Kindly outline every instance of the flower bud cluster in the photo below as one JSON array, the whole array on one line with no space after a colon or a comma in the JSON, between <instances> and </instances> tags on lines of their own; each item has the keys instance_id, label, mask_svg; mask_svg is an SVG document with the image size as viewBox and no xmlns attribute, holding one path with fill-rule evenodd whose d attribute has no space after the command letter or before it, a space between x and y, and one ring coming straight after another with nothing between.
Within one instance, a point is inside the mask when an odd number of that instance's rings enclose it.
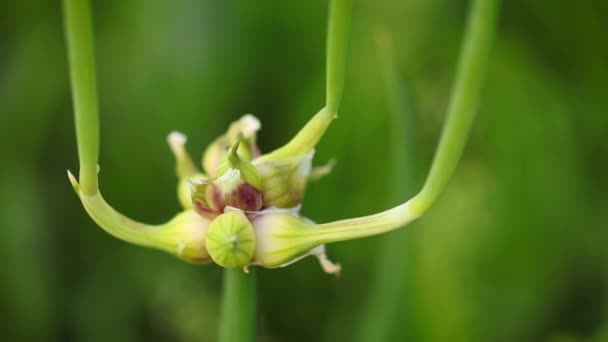
<instances>
[{"instance_id":1,"label":"flower bud cluster","mask_svg":"<svg viewBox=\"0 0 608 342\"><path fill-rule=\"evenodd\" d=\"M339 273L340 265L334 265L327 259L323 246L310 235L314 230L311 222L299 216L298 211L312 168L313 150L303 154L276 159L260 158L260 150L256 144L256 134L261 126L257 118L246 115L231 124L227 132L216 139L204 152L203 161L204 174L193 169L183 146L186 138L180 139L179 149L173 143L172 148L178 162L178 177L187 182L190 201L183 207L191 208L203 218L207 220L204 229L206 253L219 266L245 268L251 264L266 267L281 267L296 261L307 255L315 255L328 273ZM183 185L181 185L180 198L184 198ZM179 166L180 161L187 166ZM189 172L179 172L185 169Z\"/></svg>"}]
</instances>

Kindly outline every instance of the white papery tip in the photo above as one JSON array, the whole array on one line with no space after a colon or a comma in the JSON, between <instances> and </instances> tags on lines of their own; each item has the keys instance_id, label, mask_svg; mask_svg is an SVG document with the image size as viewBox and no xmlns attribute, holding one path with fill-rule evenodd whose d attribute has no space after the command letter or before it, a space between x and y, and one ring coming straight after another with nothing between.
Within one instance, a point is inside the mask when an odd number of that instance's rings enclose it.
<instances>
[{"instance_id":1,"label":"white papery tip","mask_svg":"<svg viewBox=\"0 0 608 342\"><path fill-rule=\"evenodd\" d=\"M251 114L246 114L239 120L240 128L242 133L245 138L248 138L255 134L257 131L261 129L261 123L258 118L257 118Z\"/></svg>"},{"instance_id":2,"label":"white papery tip","mask_svg":"<svg viewBox=\"0 0 608 342\"><path fill-rule=\"evenodd\" d=\"M178 155L179 154L183 152L183 148L187 141L187 139L186 135L180 132L176 131L172 131L167 137L167 142L169 145L174 154Z\"/></svg>"}]
</instances>

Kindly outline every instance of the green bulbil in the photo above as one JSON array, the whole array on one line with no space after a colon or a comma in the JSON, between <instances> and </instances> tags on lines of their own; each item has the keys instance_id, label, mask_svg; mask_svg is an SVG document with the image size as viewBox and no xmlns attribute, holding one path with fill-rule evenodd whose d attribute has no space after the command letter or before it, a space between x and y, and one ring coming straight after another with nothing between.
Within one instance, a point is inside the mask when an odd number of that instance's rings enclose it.
<instances>
[{"instance_id":1,"label":"green bulbil","mask_svg":"<svg viewBox=\"0 0 608 342\"><path fill-rule=\"evenodd\" d=\"M241 180L250 184L254 187L259 190L262 188L262 180L254 165L248 160L240 156L238 152L239 147L241 144L242 139L239 139L225 156L220 163L217 172L218 176L222 176L230 169L234 169L239 171Z\"/></svg>"},{"instance_id":2,"label":"green bulbil","mask_svg":"<svg viewBox=\"0 0 608 342\"><path fill-rule=\"evenodd\" d=\"M256 136L257 132L261 127L259 120L251 114L246 114L238 120L232 123L226 133L215 139L206 149L203 155L202 162L203 167L209 177L213 178L220 175L218 169L222 161L232 147L242 139L243 143L239 144L237 151L239 156L246 160L251 160L259 156L260 152L256 142Z\"/></svg>"},{"instance_id":3,"label":"green bulbil","mask_svg":"<svg viewBox=\"0 0 608 342\"><path fill-rule=\"evenodd\" d=\"M235 210L229 211L217 217L212 221L206 236L206 243L207 249L212 258L218 265L228 268L240 268L248 266L251 262L256 244L256 238L251 223L242 211Z\"/></svg>"}]
</instances>

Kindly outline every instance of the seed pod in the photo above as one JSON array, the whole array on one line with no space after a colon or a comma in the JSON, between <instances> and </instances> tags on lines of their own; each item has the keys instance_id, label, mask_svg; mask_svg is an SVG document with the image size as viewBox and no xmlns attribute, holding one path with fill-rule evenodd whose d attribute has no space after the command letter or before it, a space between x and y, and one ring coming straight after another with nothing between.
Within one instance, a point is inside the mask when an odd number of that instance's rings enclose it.
<instances>
[{"instance_id":1,"label":"seed pod","mask_svg":"<svg viewBox=\"0 0 608 342\"><path fill-rule=\"evenodd\" d=\"M256 238L251 223L243 212L238 210L229 211L217 217L211 222L206 238L206 246L211 257L218 265L228 268L241 268L249 265L253 256Z\"/></svg>"}]
</instances>

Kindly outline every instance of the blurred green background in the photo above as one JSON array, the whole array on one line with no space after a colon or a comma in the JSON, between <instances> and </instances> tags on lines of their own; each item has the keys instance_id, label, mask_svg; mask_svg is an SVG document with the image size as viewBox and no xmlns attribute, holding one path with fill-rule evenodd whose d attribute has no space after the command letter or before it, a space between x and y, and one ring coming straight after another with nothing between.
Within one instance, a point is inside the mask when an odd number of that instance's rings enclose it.
<instances>
[{"instance_id":1,"label":"blurred green background","mask_svg":"<svg viewBox=\"0 0 608 342\"><path fill-rule=\"evenodd\" d=\"M328 245L329 257L342 263L344 272L339 279L323 274L314 258L306 259L285 269L259 270L259 341L349 341L360 337L381 249L386 239L400 239L401 260L390 267L394 274L386 279L401 287L399 298L383 298L398 309L387 316L381 334L389 341L608 341L608 2L597 0L558 5L555 1L505 0L477 119L465 156L447 192L425 218L404 229L386 236ZM156 251L128 245L107 235L86 216L66 177L66 169L78 171L60 1L0 1L0 333L1 341L214 341L218 319L221 272L218 266L193 266ZM234 119L251 112L263 121L259 142L265 152L285 142L323 105L327 1L214 1L106 0L93 3L101 116L101 188L108 202L135 219L160 224L177 212L173 158L164 139L175 128L189 135L188 149L195 156ZM469 2L462 0L355 0L346 86L341 114L319 146L315 160L319 164L336 157L334 173L309 187L303 207L304 214L319 222L373 213L400 203L421 186L437 142L451 88ZM395 137L389 107L374 35L380 27L393 35L399 79L406 85L401 95L413 110L415 126L407 137ZM408 142L416 153L407 167L414 175L396 198L393 171L397 166L394 141Z\"/></svg>"}]
</instances>

